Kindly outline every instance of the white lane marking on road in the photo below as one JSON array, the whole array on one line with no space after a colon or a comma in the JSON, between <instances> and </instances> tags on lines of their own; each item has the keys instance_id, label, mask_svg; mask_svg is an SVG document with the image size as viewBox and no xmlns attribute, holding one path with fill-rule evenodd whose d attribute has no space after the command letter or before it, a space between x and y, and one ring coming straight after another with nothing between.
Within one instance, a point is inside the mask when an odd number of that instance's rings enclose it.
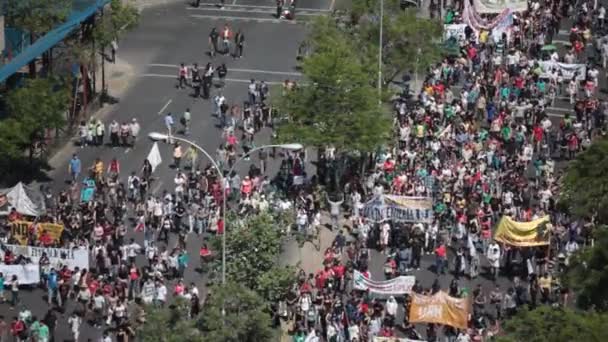
<instances>
[{"instance_id":1,"label":"white lane marking on road","mask_svg":"<svg viewBox=\"0 0 608 342\"><path fill-rule=\"evenodd\" d=\"M169 99L167 102L161 109L158 113L158 115L161 115L172 102L172 99ZM175 77L174 75L171 77Z\"/></svg>"},{"instance_id":2,"label":"white lane marking on road","mask_svg":"<svg viewBox=\"0 0 608 342\"><path fill-rule=\"evenodd\" d=\"M195 10L211 12L215 11L220 12L227 12L246 13L275 14L275 12L268 9L263 9L263 11L251 11L257 8L242 7L244 8L227 8L209 7L207 8L188 8L191 10ZM307 11L303 9L298 9L297 16L318 16L326 13L318 10L311 10ZM254 19L254 17L243 17L241 18ZM217 15L223 18L227 18L225 16ZM261 19L270 19L268 18L258 18ZM280 20L275 17L274 21L275 20ZM287 21L286 19L282 21ZM315 12L317 13L310 13Z\"/></svg>"},{"instance_id":3,"label":"white lane marking on road","mask_svg":"<svg viewBox=\"0 0 608 342\"><path fill-rule=\"evenodd\" d=\"M297 24L296 20L287 20L267 18L242 17L229 16L215 15L203 15L195 14L190 16L191 18L202 19L230 20L238 20L255 21L261 23L268 23L279 24L283 23L290 24Z\"/></svg>"},{"instance_id":4,"label":"white lane marking on road","mask_svg":"<svg viewBox=\"0 0 608 342\"><path fill-rule=\"evenodd\" d=\"M298 76L302 76L302 74L298 72L293 72L273 71L254 69L248 69L230 68L227 72L232 72L253 73L266 74L277 75ZM148 64L148 66L152 67L156 67L173 68L177 70L178 66L174 64L161 64L156 63L152 64Z\"/></svg>"},{"instance_id":5,"label":"white lane marking on road","mask_svg":"<svg viewBox=\"0 0 608 342\"><path fill-rule=\"evenodd\" d=\"M141 77L150 77L169 78L175 78L175 75L158 74L154 74L148 73L146 74L141 74ZM251 79L241 79L226 78L224 79L226 82L245 83L250 83ZM265 81L266 84L271 85L279 85L283 84L283 82L275 81Z\"/></svg>"},{"instance_id":6,"label":"white lane marking on road","mask_svg":"<svg viewBox=\"0 0 608 342\"><path fill-rule=\"evenodd\" d=\"M552 113L547 113L548 116L552 117L556 117L560 118L565 116L564 114Z\"/></svg>"},{"instance_id":7,"label":"white lane marking on road","mask_svg":"<svg viewBox=\"0 0 608 342\"><path fill-rule=\"evenodd\" d=\"M546 107L547 111L563 112L570 113L574 110L572 109L565 108L553 107Z\"/></svg>"},{"instance_id":8,"label":"white lane marking on road","mask_svg":"<svg viewBox=\"0 0 608 342\"><path fill-rule=\"evenodd\" d=\"M255 8L272 9L276 9L276 6L264 5L257 5L235 4L225 4L224 7L238 7ZM195 10L193 11L200 10L198 11L205 10L209 10L209 8L203 8L206 7L211 7L218 8L216 3L200 3L201 7L187 7L186 10ZM297 7L297 11L306 11L327 12L332 11L327 9L309 8L303 8ZM296 12L297 16L299 14Z\"/></svg>"}]
</instances>

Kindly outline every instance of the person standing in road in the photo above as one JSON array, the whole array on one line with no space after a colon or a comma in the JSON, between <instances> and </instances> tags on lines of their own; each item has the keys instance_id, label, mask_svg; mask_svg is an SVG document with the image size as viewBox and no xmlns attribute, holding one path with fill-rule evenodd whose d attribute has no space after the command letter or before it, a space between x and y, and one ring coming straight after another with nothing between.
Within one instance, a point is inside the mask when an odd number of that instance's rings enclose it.
<instances>
[{"instance_id":1,"label":"person standing in road","mask_svg":"<svg viewBox=\"0 0 608 342\"><path fill-rule=\"evenodd\" d=\"M244 36L241 29L239 29L236 34L234 39L235 43L235 47L234 58L241 58L243 53L245 37Z\"/></svg>"},{"instance_id":2,"label":"person standing in road","mask_svg":"<svg viewBox=\"0 0 608 342\"><path fill-rule=\"evenodd\" d=\"M209 53L210 57L214 57L217 52L218 52L218 44L219 34L216 27L213 27L209 35L209 47L210 49Z\"/></svg>"},{"instance_id":3,"label":"person standing in road","mask_svg":"<svg viewBox=\"0 0 608 342\"><path fill-rule=\"evenodd\" d=\"M181 63L179 68L178 77L179 83L178 87L183 89L187 83L188 71L188 67L183 63Z\"/></svg>"},{"instance_id":4,"label":"person standing in road","mask_svg":"<svg viewBox=\"0 0 608 342\"><path fill-rule=\"evenodd\" d=\"M181 122L183 126L184 131L184 135L188 136L189 134L190 129L191 115L190 110L191 109L187 108L182 117Z\"/></svg>"},{"instance_id":5,"label":"person standing in road","mask_svg":"<svg viewBox=\"0 0 608 342\"><path fill-rule=\"evenodd\" d=\"M277 0L276 3L276 17L277 19L281 18L282 14L282 9L284 5L284 0Z\"/></svg>"},{"instance_id":6,"label":"person standing in road","mask_svg":"<svg viewBox=\"0 0 608 342\"><path fill-rule=\"evenodd\" d=\"M225 80L228 71L226 66L225 63L222 63L222 64L218 66L216 70L217 70L218 76L220 82L220 86L223 88L225 85Z\"/></svg>"},{"instance_id":7,"label":"person standing in road","mask_svg":"<svg viewBox=\"0 0 608 342\"><path fill-rule=\"evenodd\" d=\"M343 198L339 201L333 201L328 197L327 196L327 200L330 205L331 227L331 229L338 228L340 228L340 214L341 210L340 209L343 202Z\"/></svg>"},{"instance_id":8,"label":"person standing in road","mask_svg":"<svg viewBox=\"0 0 608 342\"><path fill-rule=\"evenodd\" d=\"M80 318L76 311L74 311L70 317L68 319L68 323L71 329L72 334L74 338L74 341L79 341L80 332L80 328L82 321L81 316Z\"/></svg>"},{"instance_id":9,"label":"person standing in road","mask_svg":"<svg viewBox=\"0 0 608 342\"><path fill-rule=\"evenodd\" d=\"M131 123L130 126L130 130L132 141L132 146L134 147L137 140L137 137L140 131L140 126L136 118L133 118Z\"/></svg>"},{"instance_id":10,"label":"person standing in road","mask_svg":"<svg viewBox=\"0 0 608 342\"><path fill-rule=\"evenodd\" d=\"M181 159L183 154L182 149L179 143L176 143L174 146L173 154L174 162L174 167L177 169L179 169L181 161Z\"/></svg>"},{"instance_id":11,"label":"person standing in road","mask_svg":"<svg viewBox=\"0 0 608 342\"><path fill-rule=\"evenodd\" d=\"M169 111L165 117L165 118L164 122L167 129L169 140L169 141L167 142L172 143L172 137L174 122L173 118L171 113Z\"/></svg>"},{"instance_id":12,"label":"person standing in road","mask_svg":"<svg viewBox=\"0 0 608 342\"><path fill-rule=\"evenodd\" d=\"M71 161L70 159L69 168L69 172L73 181L75 181L78 179L79 175L81 172L81 162L77 155L73 154Z\"/></svg>"},{"instance_id":13,"label":"person standing in road","mask_svg":"<svg viewBox=\"0 0 608 342\"><path fill-rule=\"evenodd\" d=\"M230 41L233 35L229 25L226 23L222 31L221 38L222 36L223 45L223 49L222 54L228 54L230 50Z\"/></svg>"}]
</instances>

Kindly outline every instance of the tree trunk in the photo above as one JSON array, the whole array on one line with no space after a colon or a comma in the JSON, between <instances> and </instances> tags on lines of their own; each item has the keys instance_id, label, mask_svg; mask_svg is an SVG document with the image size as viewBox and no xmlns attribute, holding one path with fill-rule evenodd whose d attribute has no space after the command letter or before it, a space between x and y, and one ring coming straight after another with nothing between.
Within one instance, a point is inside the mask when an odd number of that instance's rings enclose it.
<instances>
[{"instance_id":1,"label":"tree trunk","mask_svg":"<svg viewBox=\"0 0 608 342\"><path fill-rule=\"evenodd\" d=\"M106 82L105 75L105 47L104 45L101 49L101 59L102 57L101 66L102 80L101 99L101 103L103 106L103 101L105 100L106 92L106 85L105 80Z\"/></svg>"},{"instance_id":2,"label":"tree trunk","mask_svg":"<svg viewBox=\"0 0 608 342\"><path fill-rule=\"evenodd\" d=\"M29 74L30 78L34 79L36 76L36 58L35 58L31 61L30 61L28 65L29 69ZM35 39L35 37L33 33L30 33L30 45L34 43Z\"/></svg>"}]
</instances>

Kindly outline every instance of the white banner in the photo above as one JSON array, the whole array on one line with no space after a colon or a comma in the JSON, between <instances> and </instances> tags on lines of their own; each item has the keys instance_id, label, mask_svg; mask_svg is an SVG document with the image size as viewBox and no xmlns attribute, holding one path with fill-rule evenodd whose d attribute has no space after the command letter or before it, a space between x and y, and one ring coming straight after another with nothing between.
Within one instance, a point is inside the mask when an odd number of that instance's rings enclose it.
<instances>
[{"instance_id":1,"label":"white banner","mask_svg":"<svg viewBox=\"0 0 608 342\"><path fill-rule=\"evenodd\" d=\"M0 272L2 273L5 280L5 288L9 285L14 275L17 276L18 283L21 285L25 285L40 284L40 274L39 265L35 264L19 265L8 265L0 264Z\"/></svg>"},{"instance_id":2,"label":"white banner","mask_svg":"<svg viewBox=\"0 0 608 342\"><path fill-rule=\"evenodd\" d=\"M16 256L21 255L25 257L30 258L33 263L38 264L39 260L43 253L45 252L50 262L50 267L54 267L58 271L63 265L67 265L69 269L73 270L78 266L80 270L85 269L89 269L89 253L88 249L76 249L50 248L16 245L4 245L4 247L12 251Z\"/></svg>"},{"instance_id":3,"label":"white banner","mask_svg":"<svg viewBox=\"0 0 608 342\"><path fill-rule=\"evenodd\" d=\"M373 342L427 342L423 340L416 340L404 338L390 337L383 337L375 336L373 340Z\"/></svg>"},{"instance_id":4,"label":"white banner","mask_svg":"<svg viewBox=\"0 0 608 342\"><path fill-rule=\"evenodd\" d=\"M527 0L473 0L474 7L477 13L499 13L506 9L510 9L511 11L516 12L526 11L528 7ZM468 0L465 1L468 2Z\"/></svg>"},{"instance_id":5,"label":"white banner","mask_svg":"<svg viewBox=\"0 0 608 342\"><path fill-rule=\"evenodd\" d=\"M444 25L444 40L447 40L452 37L456 38L457 40L466 38L465 37L465 29L467 25L465 24L452 24L448 25Z\"/></svg>"},{"instance_id":6,"label":"white banner","mask_svg":"<svg viewBox=\"0 0 608 342\"><path fill-rule=\"evenodd\" d=\"M367 291L368 290L373 293L388 295L400 295L410 293L415 281L415 276L401 276L385 281L374 281L365 277L361 272L354 270L353 277L353 288L359 290Z\"/></svg>"},{"instance_id":7,"label":"white banner","mask_svg":"<svg viewBox=\"0 0 608 342\"><path fill-rule=\"evenodd\" d=\"M585 64L573 64L561 63L550 61L536 61L542 69L541 77L550 78L552 70L555 69L561 71L564 80L569 80L576 76L576 80L581 81L586 80L586 68Z\"/></svg>"}]
</instances>

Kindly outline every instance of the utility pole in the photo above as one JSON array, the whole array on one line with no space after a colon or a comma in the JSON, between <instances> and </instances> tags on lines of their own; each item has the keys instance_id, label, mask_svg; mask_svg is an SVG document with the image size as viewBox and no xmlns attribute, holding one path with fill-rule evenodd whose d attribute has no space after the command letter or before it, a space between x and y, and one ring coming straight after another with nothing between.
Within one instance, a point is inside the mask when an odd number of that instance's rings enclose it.
<instances>
[{"instance_id":1,"label":"utility pole","mask_svg":"<svg viewBox=\"0 0 608 342\"><path fill-rule=\"evenodd\" d=\"M379 104L381 104L382 86L382 64L383 42L383 26L384 0L380 0L380 17L379 24L380 22L379 36L379 40L378 63L378 82L377 86L378 90L378 98Z\"/></svg>"}]
</instances>

